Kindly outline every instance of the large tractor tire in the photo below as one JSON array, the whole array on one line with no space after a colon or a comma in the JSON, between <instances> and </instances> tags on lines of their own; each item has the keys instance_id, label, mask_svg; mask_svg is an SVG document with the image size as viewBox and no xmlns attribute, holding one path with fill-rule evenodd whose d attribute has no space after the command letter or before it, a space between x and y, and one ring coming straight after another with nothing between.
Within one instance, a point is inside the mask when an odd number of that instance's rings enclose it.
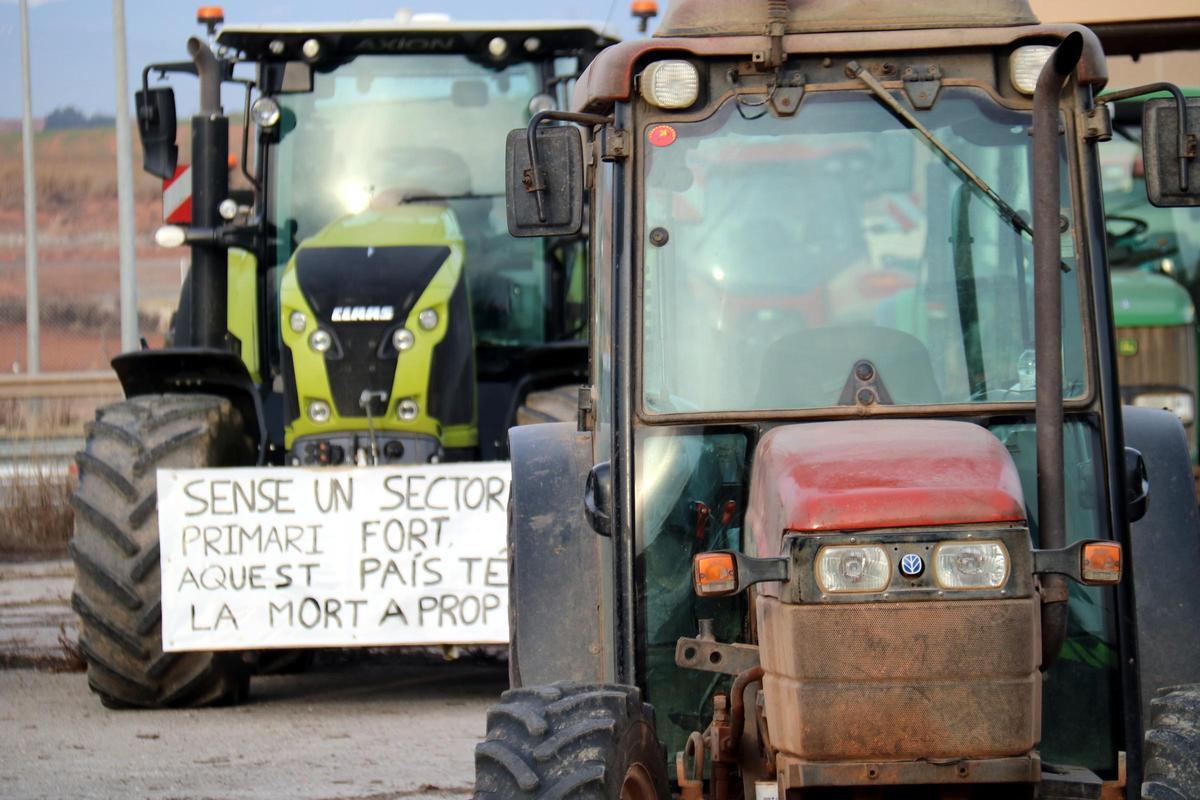
<instances>
[{"instance_id":1,"label":"large tractor tire","mask_svg":"<svg viewBox=\"0 0 1200 800\"><path fill-rule=\"evenodd\" d=\"M475 800L562 800L569 797L584 800L656 800L669 798L665 751L656 738L653 708L641 702L638 688L601 684L556 683L550 685L507 690L487 715L487 738L476 747Z\"/></svg>"},{"instance_id":2,"label":"large tractor tire","mask_svg":"<svg viewBox=\"0 0 1200 800\"><path fill-rule=\"evenodd\" d=\"M575 421L578 413L578 385L565 385L549 389L530 392L516 411L515 425L525 425L550 422Z\"/></svg>"},{"instance_id":3,"label":"large tractor tire","mask_svg":"<svg viewBox=\"0 0 1200 800\"><path fill-rule=\"evenodd\" d=\"M86 660L89 685L106 706L114 708L190 707L237 702L246 697L249 672L239 653L163 653L162 646L156 475L157 468L192 468L254 464L255 449L234 406L226 399L205 395L157 395L131 399L102 408L88 428L85 451L78 453L79 485L71 501L75 512L75 534L69 548L77 570L72 605L81 620L80 648Z\"/></svg>"},{"instance_id":4,"label":"large tractor tire","mask_svg":"<svg viewBox=\"0 0 1200 800\"><path fill-rule=\"evenodd\" d=\"M1151 720L1145 736L1144 759L1144 778L1142 792L1143 800L1193 800L1200 797L1200 685L1173 688L1151 701Z\"/></svg>"}]
</instances>

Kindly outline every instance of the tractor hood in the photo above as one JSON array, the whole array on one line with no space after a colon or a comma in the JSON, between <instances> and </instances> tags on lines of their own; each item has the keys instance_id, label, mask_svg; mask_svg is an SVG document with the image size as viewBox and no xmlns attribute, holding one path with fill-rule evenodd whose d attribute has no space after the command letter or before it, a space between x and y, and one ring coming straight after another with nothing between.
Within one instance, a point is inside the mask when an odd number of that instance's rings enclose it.
<instances>
[{"instance_id":1,"label":"tractor hood","mask_svg":"<svg viewBox=\"0 0 1200 800\"><path fill-rule=\"evenodd\" d=\"M759 442L753 463L748 520L754 556L778 555L782 535L787 531L815 533L872 529L1020 522L1026 517L1019 475L1007 450L995 436L981 426L964 422L933 420L866 420L793 424L772 429Z\"/></svg>"}]
</instances>

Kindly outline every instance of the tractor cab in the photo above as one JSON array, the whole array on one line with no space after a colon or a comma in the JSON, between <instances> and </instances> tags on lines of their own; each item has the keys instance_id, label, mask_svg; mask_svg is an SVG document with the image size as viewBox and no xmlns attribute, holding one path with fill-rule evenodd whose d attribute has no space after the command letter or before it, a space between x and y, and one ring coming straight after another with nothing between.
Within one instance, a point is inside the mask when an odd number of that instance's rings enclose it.
<instances>
[{"instance_id":1,"label":"tractor cab","mask_svg":"<svg viewBox=\"0 0 1200 800\"><path fill-rule=\"evenodd\" d=\"M476 750L476 798L526 798L577 791L593 798L979 798L1140 796L1142 779L1173 787L1171 756L1141 744L1146 728L1170 725L1195 690L1152 704L1150 688L1198 682L1195 635L1163 639L1121 568L1133 523L1181 530L1174 540L1146 532L1132 547L1138 565L1200 564L1186 443L1176 418L1164 412L1123 413L1118 395L1097 143L1111 136L1104 53L1096 36L1081 26L1040 24L1024 0L991 3L673 2L654 38L606 49L578 80L571 112L547 112L508 137L508 227L515 236L569 235L588 196L593 276L591 385L579 422L512 429L513 484L509 532L512 687L489 715L489 736ZM1144 161L1163 205L1200 203L1200 162L1177 147L1179 124L1191 131L1200 109L1156 101ZM1200 609L1184 569L1171 580L1182 607Z\"/></svg>"},{"instance_id":2,"label":"tractor cab","mask_svg":"<svg viewBox=\"0 0 1200 800\"><path fill-rule=\"evenodd\" d=\"M250 192L230 192L225 175L201 175L193 163L191 184L230 198L219 236L234 248L227 271L227 334L219 338L245 362L251 383L259 383L271 461L296 465L410 463L503 458L504 431L540 393L582 382L585 358L583 241L577 237L549 242L512 239L504 225L502 153L494 146L512 126L525 124L536 111L564 106L576 75L611 38L598 28L566 23L457 23L442 15L402 15L394 19L320 25L223 25L211 19L212 47L197 39L194 48L213 57L213 83L242 90L245 99L240 161ZM162 133L172 90L149 83L154 72L199 72L195 63L150 65L140 100L148 167L174 177L173 138ZM173 340L177 345L197 344L192 314L180 311ZM192 269L182 305L188 309L201 271ZM187 231L159 238L204 245ZM211 159L208 149L192 161Z\"/></svg>"}]
</instances>

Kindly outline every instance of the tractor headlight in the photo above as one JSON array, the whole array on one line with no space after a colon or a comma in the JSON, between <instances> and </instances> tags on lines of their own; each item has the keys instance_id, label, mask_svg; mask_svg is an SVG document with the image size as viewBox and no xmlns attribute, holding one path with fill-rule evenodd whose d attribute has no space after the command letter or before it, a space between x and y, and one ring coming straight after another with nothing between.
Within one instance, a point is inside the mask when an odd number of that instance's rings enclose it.
<instances>
[{"instance_id":1,"label":"tractor headlight","mask_svg":"<svg viewBox=\"0 0 1200 800\"><path fill-rule=\"evenodd\" d=\"M666 109L681 109L689 107L696 102L699 92L699 73L695 64L682 60L664 60L653 62L640 75L640 92L646 102L656 107Z\"/></svg>"},{"instance_id":2,"label":"tractor headlight","mask_svg":"<svg viewBox=\"0 0 1200 800\"><path fill-rule=\"evenodd\" d=\"M437 326L439 319L437 311L431 307L420 312L418 316L418 322L423 329L428 331L432 330Z\"/></svg>"},{"instance_id":3,"label":"tractor headlight","mask_svg":"<svg viewBox=\"0 0 1200 800\"><path fill-rule=\"evenodd\" d=\"M871 545L823 546L818 553L815 561L816 579L821 591L828 593L875 592L885 589L890 579L891 565L884 547Z\"/></svg>"},{"instance_id":4,"label":"tractor headlight","mask_svg":"<svg viewBox=\"0 0 1200 800\"><path fill-rule=\"evenodd\" d=\"M1006 583L1009 570L1009 562L1007 550L1001 542L991 541L975 542L943 542L935 547L933 555L935 581L940 588L952 590L987 589L999 589Z\"/></svg>"},{"instance_id":5,"label":"tractor headlight","mask_svg":"<svg viewBox=\"0 0 1200 800\"><path fill-rule=\"evenodd\" d=\"M1147 392L1136 395L1132 401L1132 405L1139 407L1152 408L1160 408L1174 413L1185 426L1191 424L1195 418L1195 404L1193 395L1188 392Z\"/></svg>"},{"instance_id":6,"label":"tractor headlight","mask_svg":"<svg viewBox=\"0 0 1200 800\"><path fill-rule=\"evenodd\" d=\"M419 406L417 402L410 398L399 401L397 408L397 417L402 421L411 421L417 418L419 414Z\"/></svg>"},{"instance_id":7,"label":"tractor headlight","mask_svg":"<svg viewBox=\"0 0 1200 800\"><path fill-rule=\"evenodd\" d=\"M312 350L318 353L325 353L330 350L332 343L332 336L328 331L318 328L309 336L309 345Z\"/></svg>"},{"instance_id":8,"label":"tractor headlight","mask_svg":"<svg viewBox=\"0 0 1200 800\"><path fill-rule=\"evenodd\" d=\"M292 311L289 317L289 324L292 330L297 333L302 333L305 329L307 325L307 319L305 314L301 311Z\"/></svg>"},{"instance_id":9,"label":"tractor headlight","mask_svg":"<svg viewBox=\"0 0 1200 800\"><path fill-rule=\"evenodd\" d=\"M322 400L312 400L308 405L307 412L311 421L320 424L327 422L331 416L331 410L329 404Z\"/></svg>"},{"instance_id":10,"label":"tractor headlight","mask_svg":"<svg viewBox=\"0 0 1200 800\"><path fill-rule=\"evenodd\" d=\"M414 334L409 330L405 328L399 328L392 333L392 342L393 346L397 352L403 352L412 348L415 342Z\"/></svg>"},{"instance_id":11,"label":"tractor headlight","mask_svg":"<svg viewBox=\"0 0 1200 800\"><path fill-rule=\"evenodd\" d=\"M1043 67L1049 59L1055 48L1049 45L1031 45L1018 48L1010 56L1010 78L1014 88L1026 95L1033 95L1035 91L1037 82Z\"/></svg>"}]
</instances>

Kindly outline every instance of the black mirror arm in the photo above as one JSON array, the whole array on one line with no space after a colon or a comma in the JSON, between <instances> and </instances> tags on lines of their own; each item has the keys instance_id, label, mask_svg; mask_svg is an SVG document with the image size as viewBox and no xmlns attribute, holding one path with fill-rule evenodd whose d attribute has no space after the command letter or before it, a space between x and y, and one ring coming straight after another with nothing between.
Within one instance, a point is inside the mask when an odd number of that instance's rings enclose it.
<instances>
[{"instance_id":1,"label":"black mirror arm","mask_svg":"<svg viewBox=\"0 0 1200 800\"><path fill-rule=\"evenodd\" d=\"M256 85L254 81L246 79L234 79L234 82L243 84L245 88L244 109L242 127L241 157L240 170L257 194L261 188L261 183L257 176L251 174L247 168L252 90Z\"/></svg>"},{"instance_id":2,"label":"black mirror arm","mask_svg":"<svg viewBox=\"0 0 1200 800\"><path fill-rule=\"evenodd\" d=\"M540 111L533 115L527 127L527 137L530 161L530 168L524 177L524 183L527 191L534 193L540 222L545 222L546 218L544 203L545 184L542 178L536 143L536 130L539 125L548 120L556 120L595 125L605 124L611 121L611 117L602 115L549 109Z\"/></svg>"},{"instance_id":3,"label":"black mirror arm","mask_svg":"<svg viewBox=\"0 0 1200 800\"><path fill-rule=\"evenodd\" d=\"M1196 144L1187 131L1186 101L1182 90L1174 84L1166 82L1158 82L1110 93L1097 98L1097 104L1112 103L1136 97L1165 91L1173 95L1179 116L1178 145L1178 157L1180 169L1180 189L1184 192L1188 191L1188 161L1196 156Z\"/></svg>"}]
</instances>

